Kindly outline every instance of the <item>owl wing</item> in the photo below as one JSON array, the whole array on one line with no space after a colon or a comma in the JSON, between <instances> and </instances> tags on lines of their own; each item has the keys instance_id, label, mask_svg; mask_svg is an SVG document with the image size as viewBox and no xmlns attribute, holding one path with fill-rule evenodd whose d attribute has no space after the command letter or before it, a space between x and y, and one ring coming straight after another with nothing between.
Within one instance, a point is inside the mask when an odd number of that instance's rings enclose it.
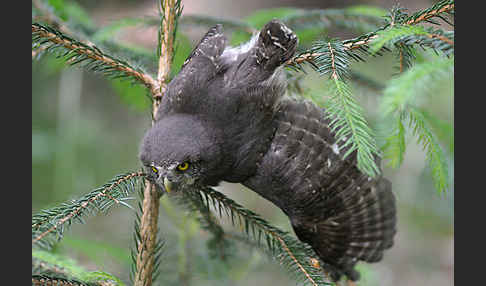
<instances>
[{"instance_id":1,"label":"owl wing","mask_svg":"<svg viewBox=\"0 0 486 286\"><path fill-rule=\"evenodd\" d=\"M239 47L229 48L225 50L222 56L224 62L231 66L226 73L227 81L231 84L247 86L255 83L264 81L273 75L276 69L291 58L295 53L298 42L297 36L284 24L278 20L274 19L263 26L261 30L247 43Z\"/></svg>"},{"instance_id":2,"label":"owl wing","mask_svg":"<svg viewBox=\"0 0 486 286\"><path fill-rule=\"evenodd\" d=\"M227 44L227 40L223 33L222 25L219 24L209 29L184 62L179 73L169 82L167 91L162 98L162 101L155 120L157 120L170 113L188 113L193 114L201 111L196 107L200 107L210 99L208 95L208 86L226 67L221 63L220 58Z\"/></svg>"},{"instance_id":3,"label":"owl wing","mask_svg":"<svg viewBox=\"0 0 486 286\"><path fill-rule=\"evenodd\" d=\"M373 262L381 260L384 250L392 246L395 232L396 216L395 199L391 189L391 183L383 178L371 178L357 169L355 151L344 160L342 156L349 147L341 149L335 140L335 133L330 131L329 124L330 120L325 119L325 112L310 102L286 99L281 102L275 117L276 124L275 135L269 150L264 156L260 164L256 175L244 183L248 187L274 203L288 215L294 230L300 240L310 244L336 280L343 274L356 281L360 276L353 268L359 260Z\"/></svg>"},{"instance_id":4,"label":"owl wing","mask_svg":"<svg viewBox=\"0 0 486 286\"><path fill-rule=\"evenodd\" d=\"M181 67L181 71L184 71L186 67L191 67L198 70L208 70L207 64L210 69L217 69L219 64L219 58L223 52L227 44L227 40L223 33L223 28L221 24L218 24L211 28L210 28L193 50Z\"/></svg>"}]
</instances>

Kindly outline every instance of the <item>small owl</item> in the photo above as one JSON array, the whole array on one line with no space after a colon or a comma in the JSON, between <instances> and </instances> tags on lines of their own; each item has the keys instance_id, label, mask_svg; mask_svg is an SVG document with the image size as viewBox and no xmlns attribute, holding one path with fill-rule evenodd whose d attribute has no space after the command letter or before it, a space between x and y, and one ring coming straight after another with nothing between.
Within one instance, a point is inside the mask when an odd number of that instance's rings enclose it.
<instances>
[{"instance_id":1,"label":"small owl","mask_svg":"<svg viewBox=\"0 0 486 286\"><path fill-rule=\"evenodd\" d=\"M276 205L287 215L298 238L311 246L322 261L322 265L336 281L343 275L352 280L359 280L359 273L353 268L358 261L375 262L382 260L384 251L392 246L396 228L396 208L390 182L383 177L371 178L358 169L355 151L343 159L348 147L341 147L336 140L336 131L331 131L325 111L309 101L292 98L285 95L286 83L282 71L283 65L294 55L298 41L294 32L276 19L268 23L247 43L237 47L229 47L220 25L211 28L191 53L177 76L169 83L167 92L162 99L153 127L146 132L141 145L139 157L151 180L166 191L182 190L186 187L216 186L223 181L242 184Z\"/></svg>"}]
</instances>

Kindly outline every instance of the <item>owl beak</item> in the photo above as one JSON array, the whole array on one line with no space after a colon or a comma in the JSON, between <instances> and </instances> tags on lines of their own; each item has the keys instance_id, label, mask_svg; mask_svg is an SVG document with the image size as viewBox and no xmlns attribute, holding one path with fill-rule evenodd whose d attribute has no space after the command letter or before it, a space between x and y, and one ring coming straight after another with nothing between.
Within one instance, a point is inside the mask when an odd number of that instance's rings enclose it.
<instances>
[{"instance_id":1,"label":"owl beak","mask_svg":"<svg viewBox=\"0 0 486 286\"><path fill-rule=\"evenodd\" d=\"M167 177L164 177L163 183L166 191L169 193L172 191L173 184L172 183Z\"/></svg>"}]
</instances>

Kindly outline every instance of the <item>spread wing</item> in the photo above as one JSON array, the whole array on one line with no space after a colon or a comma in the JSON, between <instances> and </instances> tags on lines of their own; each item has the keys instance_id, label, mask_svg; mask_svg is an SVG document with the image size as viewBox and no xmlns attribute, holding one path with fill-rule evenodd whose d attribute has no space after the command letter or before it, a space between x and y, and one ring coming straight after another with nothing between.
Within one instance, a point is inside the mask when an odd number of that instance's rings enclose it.
<instances>
[{"instance_id":1,"label":"spread wing","mask_svg":"<svg viewBox=\"0 0 486 286\"><path fill-rule=\"evenodd\" d=\"M352 153L344 161L342 156L346 151L339 148L335 141L334 133L329 129L329 120L325 119L323 111L310 102L287 99L282 101L275 118L278 126L269 151L263 158L256 175L244 184L276 204L288 215L294 230L300 240L310 244L336 280L343 274L356 281L360 276L353 268L359 260L373 262L381 260L384 250L392 246L395 232L396 216L395 201L390 182L383 178L371 179L356 168L356 154Z\"/></svg>"},{"instance_id":2,"label":"spread wing","mask_svg":"<svg viewBox=\"0 0 486 286\"><path fill-rule=\"evenodd\" d=\"M202 111L196 108L206 105L210 98L208 88L212 82L225 68L220 61L220 57L226 46L227 40L223 33L222 25L218 24L211 28L203 37L193 50L184 63L179 73L170 81L166 94L163 97L156 118L158 120L170 113L197 113Z\"/></svg>"},{"instance_id":3,"label":"spread wing","mask_svg":"<svg viewBox=\"0 0 486 286\"><path fill-rule=\"evenodd\" d=\"M221 55L226 47L227 41L226 37L223 34L223 28L221 24L218 24L211 28L210 28L193 50L184 63L181 69L181 73L185 70L191 69L198 70L208 70L207 64L210 70L216 70L219 64L218 59ZM201 69L202 66L205 69Z\"/></svg>"}]
</instances>

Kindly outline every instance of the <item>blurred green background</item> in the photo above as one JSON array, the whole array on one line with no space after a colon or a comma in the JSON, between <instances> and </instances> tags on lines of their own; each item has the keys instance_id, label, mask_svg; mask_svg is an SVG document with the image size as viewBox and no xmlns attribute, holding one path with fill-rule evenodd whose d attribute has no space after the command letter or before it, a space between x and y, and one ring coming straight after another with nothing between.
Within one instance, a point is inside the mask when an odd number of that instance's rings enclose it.
<instances>
[{"instance_id":1,"label":"blurred green background","mask_svg":"<svg viewBox=\"0 0 486 286\"><path fill-rule=\"evenodd\" d=\"M137 158L139 141L151 122L150 105L143 88L118 81L111 82L99 75L76 68L69 68L53 57L47 56L32 62L32 213L78 197L105 183L118 174L139 169L140 164ZM384 167L384 173L392 182L398 205L398 230L394 247L385 253L383 261L373 264L360 264L359 268L363 270L360 285L454 285L454 207L453 161L450 170L452 180L447 194L438 194L432 183L422 148L413 139L408 142L404 164L397 170ZM160 213L160 234L166 242L161 267L160 281L162 285L259 285L271 283L275 285L295 285L276 263L270 263L266 256L242 244L236 244L235 258L223 263L209 257L205 245L209 236L164 197ZM73 225L62 242L55 248L55 252L67 254L89 270L104 270L128 282L130 257L129 249L133 244L132 237L134 218L134 211L124 207L113 208L108 214L89 218L84 225ZM366 4L388 9L395 4L390 1L219 1L183 0L183 15L196 14L243 20L258 9L288 6L303 8L338 8L361 4ZM80 1L79 5L91 16L93 25L104 26L124 17L156 16L157 10L156 1L106 1ZM279 227L291 231L288 221L280 210L252 192L237 184L223 184L218 189ZM383 84L396 72L393 54L368 59L366 63L353 63L353 68ZM117 40L139 46L147 51L156 53L157 29L149 27L137 26L117 35ZM445 95L427 108L445 121L453 122L453 78L435 92ZM377 102L376 91L357 87L355 92L373 119L373 109ZM400 1L410 12L431 6L433 1ZM204 29L182 29L190 43L194 43L205 33ZM312 72L306 80L312 92L319 92L319 79ZM181 45L175 63L180 65L190 51L190 45ZM337 37L350 38L349 32L334 31ZM444 145L446 150L452 146Z\"/></svg>"}]
</instances>

